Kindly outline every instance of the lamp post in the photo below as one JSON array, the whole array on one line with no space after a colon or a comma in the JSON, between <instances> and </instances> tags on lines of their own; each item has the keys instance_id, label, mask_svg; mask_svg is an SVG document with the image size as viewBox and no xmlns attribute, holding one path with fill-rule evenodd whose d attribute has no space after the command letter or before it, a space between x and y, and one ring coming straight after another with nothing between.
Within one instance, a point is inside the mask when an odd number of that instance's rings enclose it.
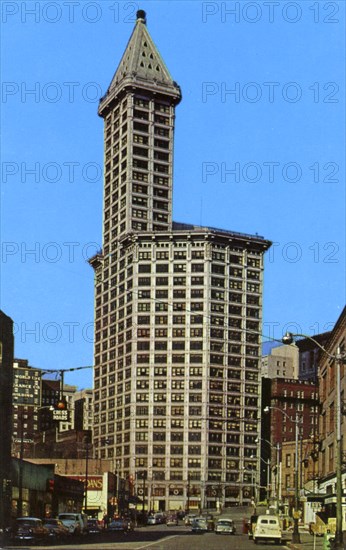
<instances>
[{"instance_id":1,"label":"lamp post","mask_svg":"<svg viewBox=\"0 0 346 550\"><path fill-rule=\"evenodd\" d=\"M142 479L143 482L141 491L142 493L142 512L143 520L144 522L145 508L145 483L147 476L147 472L146 470L142 470L140 473L140 475L138 477Z\"/></svg>"},{"instance_id":2,"label":"lamp post","mask_svg":"<svg viewBox=\"0 0 346 550\"><path fill-rule=\"evenodd\" d=\"M118 514L119 516L121 515L120 504L120 467L121 463L120 460L117 460L116 463L116 497Z\"/></svg>"},{"instance_id":3,"label":"lamp post","mask_svg":"<svg viewBox=\"0 0 346 550\"><path fill-rule=\"evenodd\" d=\"M245 468L244 466L244 471L250 473L251 475L251 502L254 508L254 513L256 513L257 498L255 474L255 468ZM243 484L244 482L244 475L243 477ZM252 458L254 457L249 457Z\"/></svg>"},{"instance_id":4,"label":"lamp post","mask_svg":"<svg viewBox=\"0 0 346 550\"><path fill-rule=\"evenodd\" d=\"M276 504L276 508L277 514L279 511L279 503L281 499L280 488L280 445L278 441L276 445L274 445L268 440L264 438L256 438L255 442L264 442L268 444L271 450L275 449L276 455L276 471L275 484L272 483L272 497Z\"/></svg>"},{"instance_id":5,"label":"lamp post","mask_svg":"<svg viewBox=\"0 0 346 550\"><path fill-rule=\"evenodd\" d=\"M87 435L84 437L85 449L86 452L85 457L85 478L84 491L85 495L84 500L84 506L85 514L87 514L88 500L88 480L89 474L88 470L89 466L89 451L90 437L91 436Z\"/></svg>"},{"instance_id":6,"label":"lamp post","mask_svg":"<svg viewBox=\"0 0 346 550\"><path fill-rule=\"evenodd\" d=\"M286 333L282 340L283 344L291 345L294 341L294 337L302 337L311 341L328 356L335 361L336 369L336 385L335 389L336 401L336 417L335 436L336 458L336 529L333 549L343 550L343 533L342 529L343 525L342 516L342 498L343 494L342 483L342 449L341 426L341 363L346 361L346 353L341 351L340 346L337 347L336 355L330 353L314 338L304 334L286 332Z\"/></svg>"},{"instance_id":7,"label":"lamp post","mask_svg":"<svg viewBox=\"0 0 346 550\"><path fill-rule=\"evenodd\" d=\"M298 443L299 439L299 425L302 421L297 412L294 420L283 410L277 407L271 407L267 406L269 407L265 407L264 412L268 413L270 409L277 410L281 412L285 416L292 422L295 424L295 457L294 480L295 493L294 506L294 521L292 537L292 543L301 543L300 538L298 522L299 504L299 458L298 460L299 447Z\"/></svg>"},{"instance_id":8,"label":"lamp post","mask_svg":"<svg viewBox=\"0 0 346 550\"><path fill-rule=\"evenodd\" d=\"M17 513L17 517L21 517L23 514L23 470L24 462L23 464L24 450L24 414L22 410L20 419L21 417L20 448L19 469L18 490Z\"/></svg>"},{"instance_id":9,"label":"lamp post","mask_svg":"<svg viewBox=\"0 0 346 550\"><path fill-rule=\"evenodd\" d=\"M266 486L266 490L267 506L269 509L270 491L270 484L271 486L270 479L270 459L264 460L260 455L259 459L265 464L267 468L266 473L266 482L267 480ZM253 459L257 458L255 455L251 455L250 458Z\"/></svg>"},{"instance_id":10,"label":"lamp post","mask_svg":"<svg viewBox=\"0 0 346 550\"><path fill-rule=\"evenodd\" d=\"M187 505L186 509L188 515L189 514L190 504L190 474L188 471L187 478Z\"/></svg>"}]
</instances>

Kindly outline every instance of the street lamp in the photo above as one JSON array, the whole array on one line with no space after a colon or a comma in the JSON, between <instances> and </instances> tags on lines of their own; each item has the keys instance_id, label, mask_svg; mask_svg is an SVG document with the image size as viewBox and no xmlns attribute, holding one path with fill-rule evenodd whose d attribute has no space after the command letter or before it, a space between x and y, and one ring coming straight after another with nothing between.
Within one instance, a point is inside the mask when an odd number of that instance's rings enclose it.
<instances>
[{"instance_id":1,"label":"street lamp","mask_svg":"<svg viewBox=\"0 0 346 550\"><path fill-rule=\"evenodd\" d=\"M267 406L264 410L265 413L269 413L270 409L278 410L292 422L295 424L295 462L294 483L295 489L294 518L293 516L294 522L292 537L292 542L300 544L300 537L298 523L299 497L299 467L298 454L299 448L298 444L299 436L299 424L303 422L296 411L296 418L292 419L285 411L277 407L271 407Z\"/></svg>"},{"instance_id":2,"label":"street lamp","mask_svg":"<svg viewBox=\"0 0 346 550\"><path fill-rule=\"evenodd\" d=\"M21 423L20 442L20 446L19 469L18 489L17 512L17 517L21 517L23 514L23 469L24 463L23 465L24 449L24 413L22 409L21 414Z\"/></svg>"},{"instance_id":3,"label":"street lamp","mask_svg":"<svg viewBox=\"0 0 346 550\"><path fill-rule=\"evenodd\" d=\"M254 507L254 512L255 514L257 499L256 489L255 476L255 468L248 468L244 467L244 471L247 472L249 472L251 475L251 500ZM243 480L244 482L244 478L243 476Z\"/></svg>"},{"instance_id":4,"label":"street lamp","mask_svg":"<svg viewBox=\"0 0 346 550\"><path fill-rule=\"evenodd\" d=\"M188 515L189 514L190 506L190 474L188 471L187 484L187 505L186 509Z\"/></svg>"},{"instance_id":5,"label":"street lamp","mask_svg":"<svg viewBox=\"0 0 346 550\"><path fill-rule=\"evenodd\" d=\"M91 436L87 435L84 437L85 449L86 452L85 457L85 473L84 494L84 506L85 514L89 513L88 512L87 510L88 504L88 484L89 474L88 470L89 464L89 453L90 437Z\"/></svg>"},{"instance_id":6,"label":"street lamp","mask_svg":"<svg viewBox=\"0 0 346 550\"><path fill-rule=\"evenodd\" d=\"M121 464L120 460L117 460L116 463L116 497L117 503L118 513L119 517L121 515L120 504L120 468Z\"/></svg>"},{"instance_id":7,"label":"street lamp","mask_svg":"<svg viewBox=\"0 0 346 550\"><path fill-rule=\"evenodd\" d=\"M140 471L142 472L138 472L138 479L142 479L143 483L142 485L142 489L140 489L136 492L142 493L142 512L143 520L144 522L145 508L145 482L147 478L147 471L145 470Z\"/></svg>"},{"instance_id":8,"label":"street lamp","mask_svg":"<svg viewBox=\"0 0 346 550\"><path fill-rule=\"evenodd\" d=\"M259 441L267 443L272 451L274 448L276 452L276 473L275 482L272 493L273 499L276 503L276 508L277 514L279 511L279 503L281 500L281 490L280 475L281 471L280 454L280 444L278 441L276 445L274 445L268 440L264 438L257 437L255 441L257 444Z\"/></svg>"},{"instance_id":9,"label":"street lamp","mask_svg":"<svg viewBox=\"0 0 346 550\"><path fill-rule=\"evenodd\" d=\"M266 460L264 460L261 456L257 457L266 465L267 469L267 482L266 486L267 500L267 505L269 509L270 491L270 484L271 486L270 479L270 458L269 458ZM253 459L258 458L254 455L251 455L250 458Z\"/></svg>"},{"instance_id":10,"label":"street lamp","mask_svg":"<svg viewBox=\"0 0 346 550\"><path fill-rule=\"evenodd\" d=\"M341 363L346 361L346 353L341 351L340 345L337 348L336 355L330 353L314 338L304 334L300 334L287 332L282 339L282 342L287 345L291 345L294 341L294 337L302 337L311 341L327 355L335 361L336 365L336 386L335 390L336 396L336 423L335 436L336 458L336 529L333 549L343 550L343 533L342 529L343 525L342 508L342 497L343 493L342 482L342 449L341 426Z\"/></svg>"}]
</instances>

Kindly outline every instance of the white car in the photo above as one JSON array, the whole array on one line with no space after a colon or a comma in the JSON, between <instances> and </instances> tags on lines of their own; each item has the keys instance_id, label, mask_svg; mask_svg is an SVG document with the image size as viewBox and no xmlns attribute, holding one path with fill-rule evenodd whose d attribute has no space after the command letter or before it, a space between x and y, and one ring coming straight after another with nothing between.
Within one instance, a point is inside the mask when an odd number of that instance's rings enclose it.
<instances>
[{"instance_id":1,"label":"white car","mask_svg":"<svg viewBox=\"0 0 346 550\"><path fill-rule=\"evenodd\" d=\"M253 539L256 545L260 541L269 540L273 540L277 544L281 544L282 538L282 533L280 524L279 519L276 515L259 515L257 521L254 531L253 535Z\"/></svg>"},{"instance_id":2,"label":"white car","mask_svg":"<svg viewBox=\"0 0 346 550\"><path fill-rule=\"evenodd\" d=\"M207 521L206 518L202 517L195 517L191 522L191 528L192 532L204 532L208 531Z\"/></svg>"},{"instance_id":3,"label":"white car","mask_svg":"<svg viewBox=\"0 0 346 550\"><path fill-rule=\"evenodd\" d=\"M68 528L71 534L76 535L83 534L88 532L87 519L87 515L80 513L74 513L66 512L58 514L58 519Z\"/></svg>"},{"instance_id":4,"label":"white car","mask_svg":"<svg viewBox=\"0 0 346 550\"><path fill-rule=\"evenodd\" d=\"M148 516L147 521L147 525L154 525L161 524L165 523L165 517L163 513L156 513L152 515L150 515Z\"/></svg>"},{"instance_id":5,"label":"white car","mask_svg":"<svg viewBox=\"0 0 346 550\"><path fill-rule=\"evenodd\" d=\"M184 519L185 526L186 525L191 525L192 521L197 517L197 514L187 514Z\"/></svg>"},{"instance_id":6,"label":"white car","mask_svg":"<svg viewBox=\"0 0 346 550\"><path fill-rule=\"evenodd\" d=\"M234 535L236 531L234 523L232 519L228 518L219 518L216 524L215 529L215 533L220 534L230 534Z\"/></svg>"}]
</instances>

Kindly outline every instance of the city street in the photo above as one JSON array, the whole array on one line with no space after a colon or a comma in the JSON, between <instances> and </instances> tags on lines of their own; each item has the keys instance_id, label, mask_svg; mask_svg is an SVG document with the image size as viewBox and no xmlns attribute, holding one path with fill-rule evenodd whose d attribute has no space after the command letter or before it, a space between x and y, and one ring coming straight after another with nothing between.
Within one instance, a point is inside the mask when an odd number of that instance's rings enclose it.
<instances>
[{"instance_id":1,"label":"city street","mask_svg":"<svg viewBox=\"0 0 346 550\"><path fill-rule=\"evenodd\" d=\"M182 526L175 527L157 526L139 528L135 532L128 535L123 535L118 533L107 536L88 537L88 541L84 542L80 540L74 544L67 544L44 546L5 546L5 548L37 549L64 550L103 550L111 549L116 550L140 550L144 549L161 550L223 550L237 548L237 550L254 550L255 546L252 540L249 540L247 536L242 534L230 535L217 535L213 532L209 532L202 534L194 534L188 527ZM256 548L263 548L268 545L256 545Z\"/></svg>"},{"instance_id":2,"label":"city street","mask_svg":"<svg viewBox=\"0 0 346 550\"><path fill-rule=\"evenodd\" d=\"M137 528L134 532L128 534L114 533L103 533L94 537L90 535L66 544L43 546L15 546L9 545L3 547L13 550L19 548L29 550L43 549L56 550L135 550L223 550L231 549L244 550L279 548L271 543L255 545L253 541L249 540L248 536L242 533L242 520L250 514L239 509L235 509L223 515L232 516L235 521L237 531L236 535L216 535L213 531L202 534L191 533L191 528L183 524L176 526L156 525ZM312 536L302 532L301 536L304 549L311 550L322 550L322 538L318 538L314 541ZM291 539L291 533L286 533L281 548L286 548Z\"/></svg>"}]
</instances>

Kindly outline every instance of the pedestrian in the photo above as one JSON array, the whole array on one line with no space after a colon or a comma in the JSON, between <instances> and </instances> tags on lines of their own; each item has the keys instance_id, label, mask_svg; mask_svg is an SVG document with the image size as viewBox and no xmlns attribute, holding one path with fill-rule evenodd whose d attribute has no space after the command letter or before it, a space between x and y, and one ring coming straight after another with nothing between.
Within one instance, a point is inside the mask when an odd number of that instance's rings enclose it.
<instances>
[{"instance_id":1,"label":"pedestrian","mask_svg":"<svg viewBox=\"0 0 346 550\"><path fill-rule=\"evenodd\" d=\"M109 516L105 513L103 517L103 525L104 529L108 529L109 521Z\"/></svg>"}]
</instances>

